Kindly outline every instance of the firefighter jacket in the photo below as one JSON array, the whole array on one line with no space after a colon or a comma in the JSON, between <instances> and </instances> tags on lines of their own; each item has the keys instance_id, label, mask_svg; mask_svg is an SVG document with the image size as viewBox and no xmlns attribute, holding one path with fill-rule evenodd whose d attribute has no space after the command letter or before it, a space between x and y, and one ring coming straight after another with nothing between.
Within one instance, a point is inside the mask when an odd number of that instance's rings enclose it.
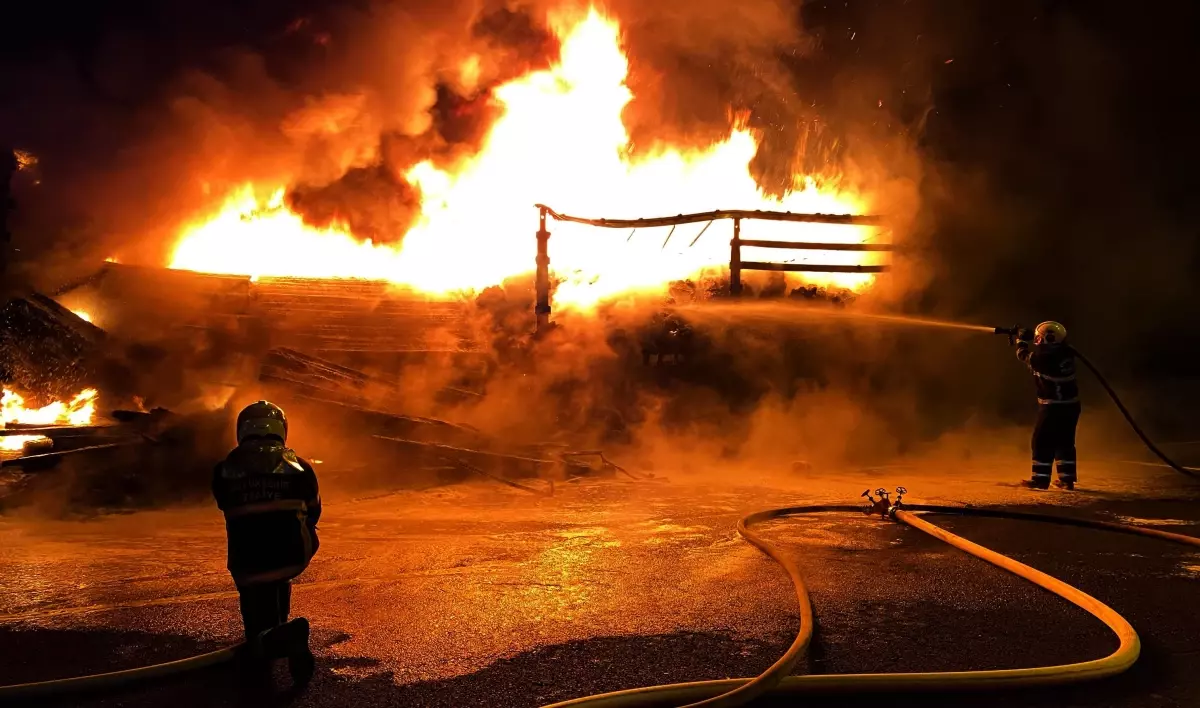
<instances>
[{"instance_id":1,"label":"firefighter jacket","mask_svg":"<svg viewBox=\"0 0 1200 708\"><path fill-rule=\"evenodd\" d=\"M1074 353L1070 346L1063 344L1036 344L1026 341L1019 341L1016 346L1016 357L1027 365L1035 380L1039 404L1062 404L1079 402Z\"/></svg>"},{"instance_id":2,"label":"firefighter jacket","mask_svg":"<svg viewBox=\"0 0 1200 708\"><path fill-rule=\"evenodd\" d=\"M316 527L322 510L316 476L312 466L280 442L270 439L247 440L231 452L214 470L212 488L217 504L224 514L227 533L227 565L237 587L294 578L304 571L318 547Z\"/></svg>"}]
</instances>

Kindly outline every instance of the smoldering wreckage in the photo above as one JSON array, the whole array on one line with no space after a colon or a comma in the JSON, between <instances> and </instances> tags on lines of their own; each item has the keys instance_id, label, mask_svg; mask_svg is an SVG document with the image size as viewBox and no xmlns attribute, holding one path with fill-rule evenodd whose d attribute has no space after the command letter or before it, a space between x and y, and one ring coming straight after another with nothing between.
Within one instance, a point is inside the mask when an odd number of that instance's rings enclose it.
<instances>
[{"instance_id":1,"label":"smoldering wreckage","mask_svg":"<svg viewBox=\"0 0 1200 708\"><path fill-rule=\"evenodd\" d=\"M674 282L667 297L627 312L577 321L600 349L573 348L557 324L534 330L537 290L521 280L467 299L430 299L374 281L230 276L106 263L88 278L66 284L51 296L35 292L9 300L0 311L0 351L6 392L2 458L4 506L19 506L48 496L72 509L121 508L195 499L206 494L211 465L228 445L229 423L242 403L264 396L285 405L305 435L306 452L318 461L336 461L326 472L356 474L397 487L420 488L478 478L540 494L552 494L555 483L601 474L652 480L648 464L635 473L604 451L631 442L631 428L645 404L639 392L704 374L727 353L672 306L728 297L729 279ZM489 384L511 396L513 381L539 379L524 392L546 410L521 412L531 423L492 434L458 419L486 406ZM790 287L778 274L740 287L753 294L846 306L853 293L814 287ZM566 371L544 358L576 357ZM595 390L615 385L617 390L599 398ZM616 364L601 370L592 359Z\"/></svg>"},{"instance_id":2,"label":"smoldering wreckage","mask_svg":"<svg viewBox=\"0 0 1200 708\"><path fill-rule=\"evenodd\" d=\"M154 268L111 262L86 276L8 302L0 326L5 386L22 398L9 397L5 468L12 499L50 479L72 480L73 490L101 505L168 499L202 489L208 466L224 450L233 407L263 396L287 405L310 456L413 486L482 475L498 479L628 473L601 451L626 441L648 414L646 400L663 365L723 368L737 343L713 341L663 304L664 284L674 281L667 304L748 292L843 302L886 268L871 251L886 250L886 232L851 225L869 207L857 191L790 172L783 194L766 194L753 174L761 136L734 120L707 143L630 156L625 107L630 104L629 65L617 23L594 9L552 30L559 54L478 88L478 98L492 109L471 158L388 165L389 174L424 195L401 244L367 241L347 223L305 220L296 210L312 207L294 174L266 184L242 184L221 175L206 208L181 217L167 261L130 258ZM633 222L569 217L542 206L535 242L530 206L544 198L588 216L673 214L722 206L765 211L717 212ZM326 112L371 106L339 95L306 102L286 125L327 125ZM39 413L58 400L64 408L83 390L94 390L95 419L83 426ZM755 249L808 249L777 264L741 258L738 240ZM551 327L550 291L557 301L591 313L558 331ZM764 387L729 376L721 398L756 399ZM651 303L631 308L601 303L651 291ZM601 248L597 231L629 228L629 237ZM812 281L801 288L784 274L801 271ZM760 284L741 272L768 270ZM752 219L762 228L742 234L739 227ZM781 220L760 220L765 213L788 214ZM33 168L16 172L32 185ZM718 233L732 225L733 244ZM446 294L476 292L466 301Z\"/></svg>"},{"instance_id":3,"label":"smoldering wreckage","mask_svg":"<svg viewBox=\"0 0 1200 708\"><path fill-rule=\"evenodd\" d=\"M567 440L504 440L471 427L428 415L406 414L402 381L379 372L425 368L417 360L439 359L429 372L459 371L453 380L431 386L432 396L421 412L454 409L482 398L484 342L473 339L466 304L388 296L384 284L283 279L263 281L106 264L95 277L58 295L63 298L85 294L103 314L104 328L39 292L8 301L0 314L6 395L4 445L5 505L16 505L59 483L68 485L72 502L92 507L136 505L183 499L205 493L212 462L227 448L232 408L248 397L269 397L286 405L296 421L316 420L328 430L307 436L314 458L338 459L338 471L386 465L392 482L400 486L427 486L477 476L547 494L553 482L530 486L517 480L534 477L563 480L581 475L625 472L597 450L577 449ZM76 395L81 389L91 394L84 402Z\"/></svg>"}]
</instances>

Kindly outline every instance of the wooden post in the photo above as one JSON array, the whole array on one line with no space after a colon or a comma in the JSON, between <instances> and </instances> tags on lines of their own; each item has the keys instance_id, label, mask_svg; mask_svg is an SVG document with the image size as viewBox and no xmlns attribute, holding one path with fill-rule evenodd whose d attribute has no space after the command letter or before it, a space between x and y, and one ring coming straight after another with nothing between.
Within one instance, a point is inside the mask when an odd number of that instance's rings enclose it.
<instances>
[{"instance_id":1,"label":"wooden post","mask_svg":"<svg viewBox=\"0 0 1200 708\"><path fill-rule=\"evenodd\" d=\"M733 218L733 237L731 241L730 272L730 294L736 297L742 295L741 270L741 259L740 218Z\"/></svg>"},{"instance_id":2,"label":"wooden post","mask_svg":"<svg viewBox=\"0 0 1200 708\"><path fill-rule=\"evenodd\" d=\"M548 244L550 233L547 229L547 207L541 207L539 213L539 230L536 235L537 239L537 250L535 283L536 301L535 305L536 323L536 332L542 333L548 329L550 322L550 288L548 268L549 263Z\"/></svg>"}]
</instances>

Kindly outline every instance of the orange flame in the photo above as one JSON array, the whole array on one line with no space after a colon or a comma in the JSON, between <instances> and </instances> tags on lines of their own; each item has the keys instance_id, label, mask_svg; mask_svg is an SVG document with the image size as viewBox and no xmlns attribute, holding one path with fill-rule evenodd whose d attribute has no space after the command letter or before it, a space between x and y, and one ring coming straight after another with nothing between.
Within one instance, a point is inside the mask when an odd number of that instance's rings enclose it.
<instances>
[{"instance_id":1,"label":"orange flame","mask_svg":"<svg viewBox=\"0 0 1200 708\"><path fill-rule=\"evenodd\" d=\"M10 435L8 436L0 436L0 451L11 452L23 452L28 445L43 443L51 439L42 435Z\"/></svg>"},{"instance_id":2,"label":"orange flame","mask_svg":"<svg viewBox=\"0 0 1200 708\"><path fill-rule=\"evenodd\" d=\"M4 388L0 400L0 429L11 423L30 425L59 425L82 426L89 425L94 417L98 392L94 389L84 389L69 402L57 401L41 408L33 409L25 407L25 397Z\"/></svg>"},{"instance_id":3,"label":"orange flame","mask_svg":"<svg viewBox=\"0 0 1200 708\"><path fill-rule=\"evenodd\" d=\"M500 86L493 94L504 110L478 154L449 171L427 162L416 165L406 175L422 194L420 218L396 248L357 239L346 227L312 228L283 204L283 188L261 202L249 184L229 197L219 212L184 228L170 263L171 268L244 275L361 278L391 281L432 294L476 290L533 270L537 201L563 212L591 217L632 218L721 209L755 209L832 213L862 213L866 204L856 194L821 190L812 179L797 175L793 191L780 200L764 194L749 171L758 143L750 131L736 126L724 141L700 150L663 149L645 158L631 158L621 112L633 97L625 82L628 71L617 24L593 9L584 17L560 23L561 53L559 64ZM559 281L555 305L585 307L628 291L659 289L670 281L729 264L728 236L719 225L692 245L703 224L682 227L668 241L666 228L633 234L555 222L550 246L551 268ZM772 222L745 222L742 237L800 241L863 242L874 236L873 228ZM862 290L874 281L871 274L806 274L804 281ZM830 265L863 264L864 253L844 251L809 251L798 257ZM771 260L777 253L759 259L751 250L746 260Z\"/></svg>"}]
</instances>

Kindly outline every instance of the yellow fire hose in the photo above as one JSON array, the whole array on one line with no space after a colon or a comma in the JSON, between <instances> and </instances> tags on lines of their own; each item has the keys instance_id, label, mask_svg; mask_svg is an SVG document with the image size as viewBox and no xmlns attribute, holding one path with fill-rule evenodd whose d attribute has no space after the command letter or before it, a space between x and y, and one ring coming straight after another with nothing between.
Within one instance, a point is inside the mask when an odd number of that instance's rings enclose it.
<instances>
[{"instance_id":1,"label":"yellow fire hose","mask_svg":"<svg viewBox=\"0 0 1200 708\"><path fill-rule=\"evenodd\" d=\"M0 703L40 699L121 688L132 685L146 683L152 680L225 663L234 660L243 644L188 658L144 667L80 677L5 686L0 686Z\"/></svg>"},{"instance_id":2,"label":"yellow fire hose","mask_svg":"<svg viewBox=\"0 0 1200 708\"><path fill-rule=\"evenodd\" d=\"M643 706L738 706L764 694L788 694L958 691L1019 688L1076 683L1116 675L1130 668L1139 656L1140 642L1134 629L1121 615L1089 595L1045 573L958 536L919 517L915 512L922 511L1049 522L1140 535L1200 547L1200 538L1129 525L1056 516L985 509L933 506L910 506L893 514L895 519L1021 577L1069 601L1098 618L1118 636L1119 646L1113 653L1101 659L1062 665L1016 669L950 672L817 675L793 676L789 675L813 634L811 602L798 568L775 547L748 527L767 520L809 513L836 511L861 511L860 506L804 506L764 510L741 519L737 528L743 537L782 565L796 589L800 613L800 627L795 641L781 659L757 677L694 682L645 687L597 695L556 703L543 708L639 708Z\"/></svg>"},{"instance_id":3,"label":"yellow fire hose","mask_svg":"<svg viewBox=\"0 0 1200 708\"><path fill-rule=\"evenodd\" d=\"M1112 654L1100 659L1064 665L1017 669L947 672L819 675L790 676L813 636L813 613L808 591L795 563L750 527L767 520L817 512L859 512L861 507L845 505L811 505L759 511L744 518L738 523L738 533L782 566L795 587L801 626L794 641L782 657L758 677L659 685L596 695L553 704L544 708L633 708L665 705L707 708L741 706L765 694L784 694L957 691L1016 688L1076 683L1116 675L1130 668L1139 656L1140 642L1134 629L1123 617L1095 598L1047 574L956 535L917 516L917 511L1048 522L1133 534L1200 547L1199 538L1125 524L1001 510L937 506L906 506L891 515L897 520L1023 578L1066 599L1104 622L1119 638L1119 646ZM82 677L0 687L0 702L24 700L121 687L232 661L240 651L241 645L185 659L141 668Z\"/></svg>"}]
</instances>

